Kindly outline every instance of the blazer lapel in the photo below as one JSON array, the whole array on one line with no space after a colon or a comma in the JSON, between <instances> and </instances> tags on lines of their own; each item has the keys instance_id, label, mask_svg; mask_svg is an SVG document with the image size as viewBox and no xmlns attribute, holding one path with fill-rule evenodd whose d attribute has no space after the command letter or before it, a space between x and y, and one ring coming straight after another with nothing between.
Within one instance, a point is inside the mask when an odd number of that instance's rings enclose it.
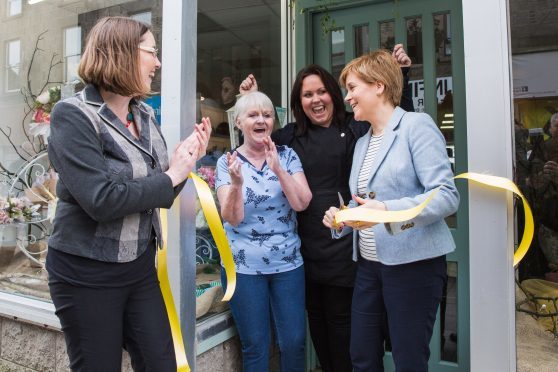
<instances>
[{"instance_id":1,"label":"blazer lapel","mask_svg":"<svg viewBox=\"0 0 558 372\"><path fill-rule=\"evenodd\" d=\"M140 126L139 124L141 141L143 144L147 144L147 150L152 154L151 131L151 119L150 115L140 103L136 105L132 105L132 111L135 118L140 118Z\"/></svg>"},{"instance_id":2,"label":"blazer lapel","mask_svg":"<svg viewBox=\"0 0 558 372\"><path fill-rule=\"evenodd\" d=\"M113 113L104 101L98 111L99 117L108 125L115 129L118 133L124 137L134 146L143 152L153 157L150 150L151 144L149 141L149 148L147 149L142 146L132 135L125 127L118 117ZM149 129L145 128L149 126L149 114L145 115L143 114L137 115L134 113L134 118L141 118L141 125L139 125L140 131L140 136L149 135ZM139 112L139 110L133 110L134 111Z\"/></svg>"},{"instance_id":3,"label":"blazer lapel","mask_svg":"<svg viewBox=\"0 0 558 372\"><path fill-rule=\"evenodd\" d=\"M396 107L385 130L384 129L384 134L380 148L373 162L372 167L370 171L370 178L367 184L370 184L374 177L377 171L387 155L398 133L395 129L396 129L405 113L406 112L399 107Z\"/></svg>"},{"instance_id":4,"label":"blazer lapel","mask_svg":"<svg viewBox=\"0 0 558 372\"><path fill-rule=\"evenodd\" d=\"M351 172L350 175L349 184L350 190L352 194L357 194L357 189L358 175L366 154L371 137L371 130L370 130L356 142L354 153Z\"/></svg>"}]
</instances>

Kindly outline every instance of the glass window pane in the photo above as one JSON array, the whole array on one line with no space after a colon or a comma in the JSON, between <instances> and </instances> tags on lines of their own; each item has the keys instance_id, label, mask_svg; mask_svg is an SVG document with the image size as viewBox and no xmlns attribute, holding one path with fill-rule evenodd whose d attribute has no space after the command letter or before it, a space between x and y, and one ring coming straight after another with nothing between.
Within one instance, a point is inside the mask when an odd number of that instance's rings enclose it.
<instances>
[{"instance_id":1,"label":"glass window pane","mask_svg":"<svg viewBox=\"0 0 558 372\"><path fill-rule=\"evenodd\" d=\"M420 17L406 19L407 49L407 53L413 62L409 72L409 83L411 87L413 101L414 107L416 112L424 112L425 103L424 90L423 59L422 36L422 18Z\"/></svg>"},{"instance_id":2,"label":"glass window pane","mask_svg":"<svg viewBox=\"0 0 558 372\"><path fill-rule=\"evenodd\" d=\"M437 14L433 16L434 37L436 69L437 122L437 124L445 138L448 155L452 168L455 174L455 152L454 129L456 124L454 119L453 94L452 62L451 47L451 13ZM446 222L448 226L454 228L457 226L456 216L455 214L446 218Z\"/></svg>"},{"instance_id":3,"label":"glass window pane","mask_svg":"<svg viewBox=\"0 0 558 372\"><path fill-rule=\"evenodd\" d=\"M7 58L8 66L12 66L17 65L20 63L21 58L20 47L21 45L20 40L16 40L8 42L7 47Z\"/></svg>"},{"instance_id":4,"label":"glass window pane","mask_svg":"<svg viewBox=\"0 0 558 372\"><path fill-rule=\"evenodd\" d=\"M341 72L345 65L345 42L344 29L340 29L331 32L331 64L332 74L335 78L337 80Z\"/></svg>"},{"instance_id":5,"label":"glass window pane","mask_svg":"<svg viewBox=\"0 0 558 372\"><path fill-rule=\"evenodd\" d=\"M354 26L355 36L354 34L355 40L355 57L358 57L369 52L370 51L369 34L369 29L368 25Z\"/></svg>"},{"instance_id":6,"label":"glass window pane","mask_svg":"<svg viewBox=\"0 0 558 372\"><path fill-rule=\"evenodd\" d=\"M457 325L457 310L458 288L457 284L458 272L458 263L449 261L447 263L447 276L448 274L446 285L444 288L442 299L440 306L440 331L441 338L440 342L441 350L441 360L457 363L458 336Z\"/></svg>"},{"instance_id":7,"label":"glass window pane","mask_svg":"<svg viewBox=\"0 0 558 372\"><path fill-rule=\"evenodd\" d=\"M388 50L393 50L395 43L395 21L391 20L392 21L384 21L379 23L380 35L380 48Z\"/></svg>"},{"instance_id":8,"label":"glass window pane","mask_svg":"<svg viewBox=\"0 0 558 372\"><path fill-rule=\"evenodd\" d=\"M21 54L20 47L21 45L20 40L9 41L6 45L6 62L5 85L5 91L9 92L18 91L20 87L20 70Z\"/></svg>"},{"instance_id":9,"label":"glass window pane","mask_svg":"<svg viewBox=\"0 0 558 372\"><path fill-rule=\"evenodd\" d=\"M407 39L407 52L409 56L412 60L414 64L423 64L422 31L422 17L417 17L415 18L411 18L406 20Z\"/></svg>"},{"instance_id":10,"label":"glass window pane","mask_svg":"<svg viewBox=\"0 0 558 372\"><path fill-rule=\"evenodd\" d=\"M14 16L20 14L22 10L22 0L8 0L7 5L8 3L8 10L7 12L8 16Z\"/></svg>"},{"instance_id":11,"label":"glass window pane","mask_svg":"<svg viewBox=\"0 0 558 372\"><path fill-rule=\"evenodd\" d=\"M77 71L81 56L77 55L78 56L71 56L66 58L66 69L65 74L66 78L65 81L70 83L79 80L79 75L78 77Z\"/></svg>"},{"instance_id":12,"label":"glass window pane","mask_svg":"<svg viewBox=\"0 0 558 372\"><path fill-rule=\"evenodd\" d=\"M81 27L76 26L74 27L66 28L64 32L64 56L66 57L81 54Z\"/></svg>"}]
</instances>

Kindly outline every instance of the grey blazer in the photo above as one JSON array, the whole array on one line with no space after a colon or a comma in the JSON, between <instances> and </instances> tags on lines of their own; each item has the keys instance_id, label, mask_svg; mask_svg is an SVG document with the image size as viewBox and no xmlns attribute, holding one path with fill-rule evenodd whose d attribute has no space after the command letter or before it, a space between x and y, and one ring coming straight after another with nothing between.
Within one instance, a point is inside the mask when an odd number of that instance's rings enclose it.
<instances>
[{"instance_id":1,"label":"grey blazer","mask_svg":"<svg viewBox=\"0 0 558 372\"><path fill-rule=\"evenodd\" d=\"M146 251L153 230L160 239L159 207L169 208L172 204L175 194L171 179L163 172L169 168L166 146L151 108L141 101L131 100L132 113L140 130L140 139L136 140L104 102L97 88L88 84L84 90L71 97L60 102L55 106L51 116L51 131L48 148L49 158L59 176L57 187L58 203L51 236L49 240L49 249L55 249L80 256L107 262L130 262Z\"/></svg>"},{"instance_id":2,"label":"grey blazer","mask_svg":"<svg viewBox=\"0 0 558 372\"><path fill-rule=\"evenodd\" d=\"M437 257L455 250L455 244L444 218L456 212L459 202L459 194L452 179L453 175L447 154L444 137L429 115L421 113L407 112L397 106L385 130L381 146L372 166L370 179L368 181L367 194L386 204L388 210L402 210L414 207L424 201L435 188L442 186L439 192L422 212L412 220L398 223L380 224L373 227L375 235L378 260L387 265L402 264ZM360 138L356 144L349 183L351 193L356 195L358 177L371 137L370 130L366 135ZM358 231L354 230L353 259L357 260L358 244ZM342 236L353 230L346 226L337 236ZM350 206L354 207L355 203L351 201Z\"/></svg>"}]
</instances>

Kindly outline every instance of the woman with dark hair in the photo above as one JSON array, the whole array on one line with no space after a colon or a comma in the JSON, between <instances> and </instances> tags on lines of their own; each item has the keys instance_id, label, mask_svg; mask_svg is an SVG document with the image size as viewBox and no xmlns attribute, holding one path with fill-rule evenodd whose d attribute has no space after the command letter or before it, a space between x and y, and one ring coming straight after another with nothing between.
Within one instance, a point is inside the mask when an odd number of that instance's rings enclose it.
<instances>
[{"instance_id":1,"label":"woman with dark hair","mask_svg":"<svg viewBox=\"0 0 558 372\"><path fill-rule=\"evenodd\" d=\"M352 366L349 352L352 296L357 264L352 260L352 235L333 241L330 231L322 227L323 214L331 205L339 203L338 192L346 201L350 200L349 179L354 149L356 141L370 129L369 123L355 121L352 113L346 111L341 90L335 78L321 66L313 64L303 68L297 75L291 94L291 107L296 121L273 133L272 138L277 145L286 145L294 149L300 159L313 196L307 209L297 213L301 250L305 268L306 308L308 315L310 333L323 372L352 372ZM411 62L402 45L397 44L392 54L401 66L405 80ZM406 110L414 112L410 90L406 83L401 106ZM251 74L240 86L241 93L257 89L257 83Z\"/></svg>"},{"instance_id":2,"label":"woman with dark hair","mask_svg":"<svg viewBox=\"0 0 558 372\"><path fill-rule=\"evenodd\" d=\"M170 327L155 268L155 252L162 239L159 208L169 208L199 157L204 156L212 126L207 118L196 125L194 133L176 147L169 162L166 146L152 108L140 100L150 93L152 80L160 66L155 39L148 26L131 18L107 17L98 21L89 33L78 71L86 86L81 92L58 103L52 112L48 151L50 160L60 177L57 186L58 200L46 262L50 292L65 338L72 371L121 371L122 346L129 352L134 371L177 371Z\"/></svg>"}]
</instances>

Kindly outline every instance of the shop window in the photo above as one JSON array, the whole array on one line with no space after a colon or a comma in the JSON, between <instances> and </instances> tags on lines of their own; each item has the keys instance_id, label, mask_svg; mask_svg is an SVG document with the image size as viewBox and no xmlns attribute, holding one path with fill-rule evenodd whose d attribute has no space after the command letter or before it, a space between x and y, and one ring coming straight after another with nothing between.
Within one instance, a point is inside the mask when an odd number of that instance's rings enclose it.
<instances>
[{"instance_id":1,"label":"shop window","mask_svg":"<svg viewBox=\"0 0 558 372\"><path fill-rule=\"evenodd\" d=\"M78 80L77 70L81 55L81 26L75 26L64 29L64 53L65 77L64 82L73 82Z\"/></svg>"},{"instance_id":2,"label":"shop window","mask_svg":"<svg viewBox=\"0 0 558 372\"><path fill-rule=\"evenodd\" d=\"M235 0L198 1L197 84L197 118L210 117L214 129L207 154L199 163L198 173L213 187L213 183L216 163L220 156L238 145L241 140L230 118L231 110L235 104L240 82L250 73L257 78L259 89L270 97L275 106L281 106L281 1L273 0L247 6L245 1ZM220 277L220 259L201 209L196 217L197 271L197 315L198 321L226 309L219 300L222 296Z\"/></svg>"},{"instance_id":3,"label":"shop window","mask_svg":"<svg viewBox=\"0 0 558 372\"><path fill-rule=\"evenodd\" d=\"M20 86L21 45L21 40L13 40L6 43L6 58L5 81L5 92L15 92L19 90Z\"/></svg>"},{"instance_id":4,"label":"shop window","mask_svg":"<svg viewBox=\"0 0 558 372\"><path fill-rule=\"evenodd\" d=\"M8 17L10 17L18 15L22 13L22 0L7 0L6 3L7 12L6 13Z\"/></svg>"}]
</instances>

